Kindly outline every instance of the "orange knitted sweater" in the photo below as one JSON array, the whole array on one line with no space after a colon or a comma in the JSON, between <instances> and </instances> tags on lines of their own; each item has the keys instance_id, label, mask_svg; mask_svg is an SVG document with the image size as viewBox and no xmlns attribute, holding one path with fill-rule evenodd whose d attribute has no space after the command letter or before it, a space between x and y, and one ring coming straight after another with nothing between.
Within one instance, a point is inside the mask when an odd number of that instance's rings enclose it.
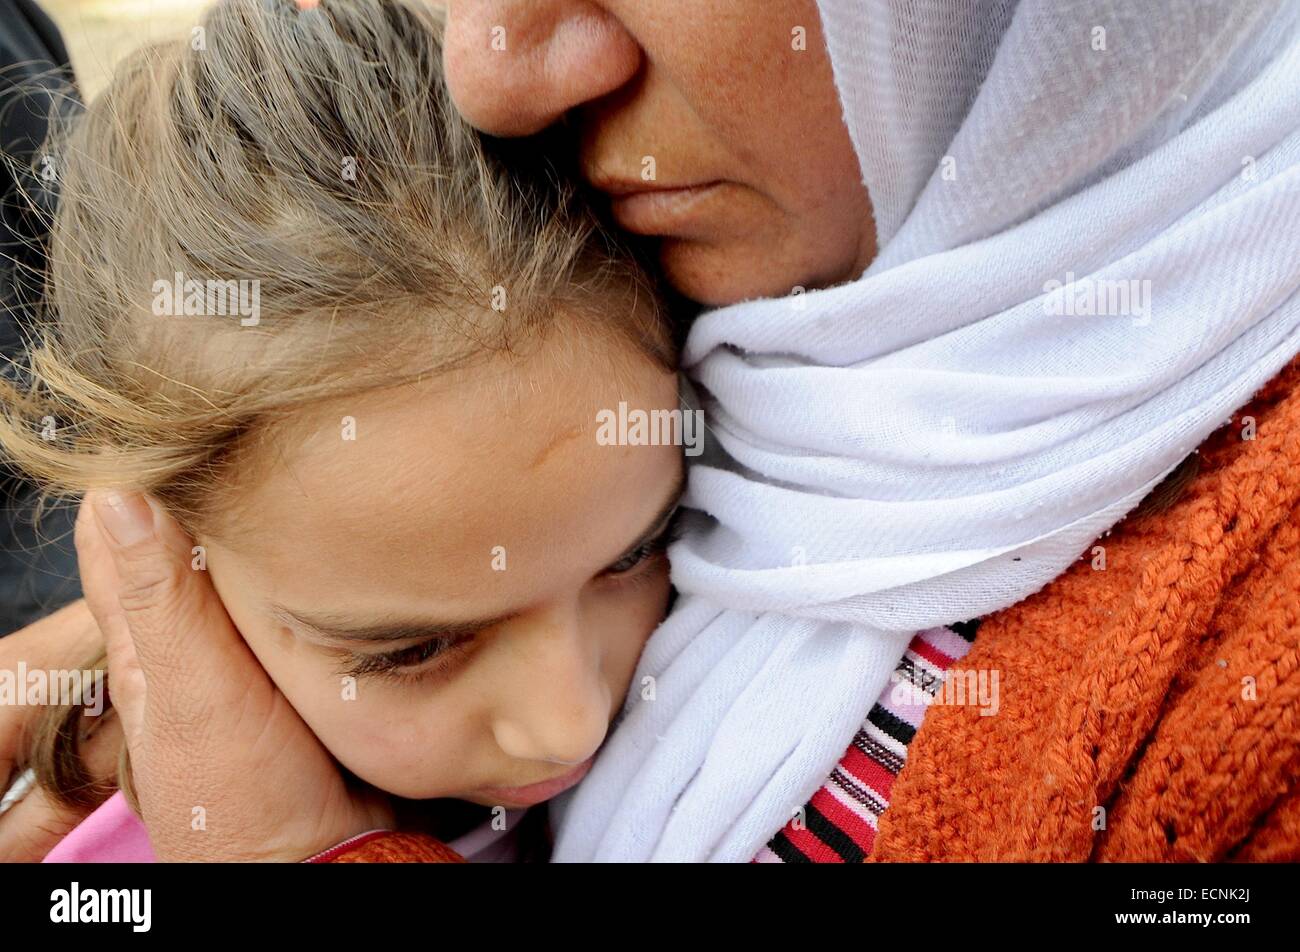
<instances>
[{"instance_id":1,"label":"orange knitted sweater","mask_svg":"<svg viewBox=\"0 0 1300 952\"><path fill-rule=\"evenodd\" d=\"M1197 450L1190 480L1167 480L1140 509L1088 549L1070 569L1036 595L984 619L974 646L959 665L964 671L998 671L998 713L985 717L974 704L930 707L890 795L870 861L1300 861L1300 363L1297 359ZM430 861L413 837L402 844L372 839L344 861Z\"/></svg>"},{"instance_id":2,"label":"orange knitted sweater","mask_svg":"<svg viewBox=\"0 0 1300 952\"><path fill-rule=\"evenodd\" d=\"M1275 861L1300 859L1300 364L1297 359L1198 449L1199 471L1164 511L1131 516L1102 539L1104 569L1094 549L1037 595L985 619L962 669L999 671L1000 710L984 718L974 706L928 709L881 821L872 861L978 860L995 861Z\"/></svg>"}]
</instances>

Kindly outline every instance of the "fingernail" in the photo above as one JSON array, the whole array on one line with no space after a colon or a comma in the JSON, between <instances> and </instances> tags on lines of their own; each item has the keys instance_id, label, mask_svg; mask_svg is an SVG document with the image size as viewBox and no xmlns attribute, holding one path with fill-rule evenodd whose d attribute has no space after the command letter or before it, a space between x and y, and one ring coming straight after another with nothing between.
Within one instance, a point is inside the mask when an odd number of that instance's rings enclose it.
<instances>
[{"instance_id":1,"label":"fingernail","mask_svg":"<svg viewBox=\"0 0 1300 952\"><path fill-rule=\"evenodd\" d=\"M117 493L111 491L95 495L94 509L99 522L112 542L121 547L133 545L150 538L154 533L154 512L140 492Z\"/></svg>"}]
</instances>

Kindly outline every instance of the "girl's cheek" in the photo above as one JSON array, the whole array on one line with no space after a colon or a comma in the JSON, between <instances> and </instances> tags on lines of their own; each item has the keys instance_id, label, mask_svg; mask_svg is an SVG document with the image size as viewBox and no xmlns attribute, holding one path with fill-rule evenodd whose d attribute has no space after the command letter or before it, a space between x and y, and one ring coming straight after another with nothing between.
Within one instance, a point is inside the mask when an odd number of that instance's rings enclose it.
<instances>
[{"instance_id":1,"label":"girl's cheek","mask_svg":"<svg viewBox=\"0 0 1300 952\"><path fill-rule=\"evenodd\" d=\"M435 691L372 679L356 679L354 684L339 685L336 691L307 692L299 704L289 698L318 739L334 758L364 782L397 796L413 799L452 797L483 782L478 775L492 740L477 734L470 704L456 704L454 684Z\"/></svg>"},{"instance_id":2,"label":"girl's cheek","mask_svg":"<svg viewBox=\"0 0 1300 952\"><path fill-rule=\"evenodd\" d=\"M398 796L420 799L457 795L474 778L489 740L473 736L473 698L463 698L456 682L434 688L342 674L340 661L282 631L252 629L244 638L266 672L324 749L363 782Z\"/></svg>"},{"instance_id":3,"label":"girl's cheek","mask_svg":"<svg viewBox=\"0 0 1300 952\"><path fill-rule=\"evenodd\" d=\"M298 639L287 629L258 624L255 606L243 604L238 586L225 604L232 620L262 667L325 750L364 782L393 794L416 799L451 796L463 788L476 763L474 748L482 749L484 741L474 741L468 710L462 703L460 716L454 716L455 702L444 688L426 691L418 685L401 685L373 678L360 678L342 674L340 660Z\"/></svg>"},{"instance_id":4,"label":"girl's cheek","mask_svg":"<svg viewBox=\"0 0 1300 952\"><path fill-rule=\"evenodd\" d=\"M640 656L650 637L666 615L671 591L667 559L661 559L662 564L644 578L632 584L626 593L603 600L598 617L598 629L606 632L606 671L620 708L629 690L636 690L640 687L631 683Z\"/></svg>"}]
</instances>

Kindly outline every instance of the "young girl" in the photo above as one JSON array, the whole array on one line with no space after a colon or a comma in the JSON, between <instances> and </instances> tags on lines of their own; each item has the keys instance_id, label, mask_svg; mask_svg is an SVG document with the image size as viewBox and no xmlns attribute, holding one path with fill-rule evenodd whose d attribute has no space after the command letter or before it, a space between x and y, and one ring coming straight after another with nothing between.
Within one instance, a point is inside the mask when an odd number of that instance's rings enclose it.
<instances>
[{"instance_id":1,"label":"young girl","mask_svg":"<svg viewBox=\"0 0 1300 952\"><path fill-rule=\"evenodd\" d=\"M284 697L332 756L358 780L385 794L396 826L436 834L469 859L532 856L524 812L581 780L620 706L642 646L665 612L670 594L664 551L683 477L680 447L600 445L597 416L620 406L671 412L679 407L672 322L636 257L615 243L526 142L509 161L459 121L443 87L438 23L396 0L333 0L300 13L290 0L221 0L186 40L143 50L119 69L109 89L69 125L50 154L60 185L49 272L49 318L17 380L5 383L0 445L16 464L57 492L121 487L145 491L194 537L192 570L207 571L237 629ZM71 703L51 713L28 758L38 782L67 803L106 802L52 852L49 859L150 859L143 827L129 809L126 763L119 794L92 779L79 747L96 720Z\"/></svg>"}]
</instances>

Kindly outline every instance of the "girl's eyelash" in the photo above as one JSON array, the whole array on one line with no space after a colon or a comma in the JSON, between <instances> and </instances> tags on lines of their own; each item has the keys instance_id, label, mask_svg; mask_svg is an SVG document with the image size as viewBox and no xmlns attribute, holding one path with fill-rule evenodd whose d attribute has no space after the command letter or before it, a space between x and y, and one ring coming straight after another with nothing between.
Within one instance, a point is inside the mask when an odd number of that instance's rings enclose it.
<instances>
[{"instance_id":1,"label":"girl's eyelash","mask_svg":"<svg viewBox=\"0 0 1300 952\"><path fill-rule=\"evenodd\" d=\"M352 656L352 661L341 674L354 677L379 677L400 682L433 679L446 674L473 641L473 635L452 637L439 637L396 651L380 654ZM437 662L431 667L430 660Z\"/></svg>"},{"instance_id":2,"label":"girl's eyelash","mask_svg":"<svg viewBox=\"0 0 1300 952\"><path fill-rule=\"evenodd\" d=\"M678 513L674 513L665 528L659 535L643 544L606 569L603 574L608 577L624 577L663 552L681 536Z\"/></svg>"}]
</instances>

